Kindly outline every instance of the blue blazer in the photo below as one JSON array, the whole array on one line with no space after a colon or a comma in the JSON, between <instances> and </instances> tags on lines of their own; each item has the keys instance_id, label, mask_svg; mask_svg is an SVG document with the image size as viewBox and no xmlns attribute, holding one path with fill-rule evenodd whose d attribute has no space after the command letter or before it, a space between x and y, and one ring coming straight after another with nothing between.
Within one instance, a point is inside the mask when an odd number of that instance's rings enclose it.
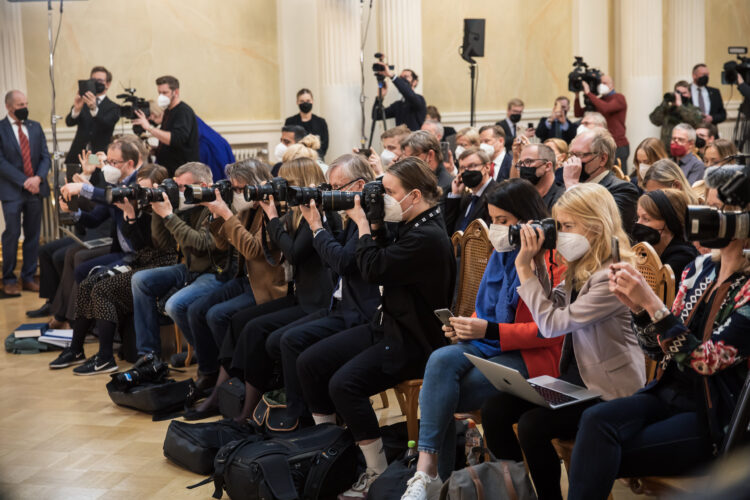
<instances>
[{"instance_id":1,"label":"blue blazer","mask_svg":"<svg viewBox=\"0 0 750 500\"><path fill-rule=\"evenodd\" d=\"M19 143L13 130L13 126L7 118L3 118L0 122L0 201L7 201L20 200L23 195L23 185L27 178L23 170L23 160ZM48 197L50 192L47 177L50 167L50 158L43 130L39 123L31 120L26 120L25 125L28 131L32 167L35 174L43 179L40 184L40 193L42 197Z\"/></svg>"}]
</instances>

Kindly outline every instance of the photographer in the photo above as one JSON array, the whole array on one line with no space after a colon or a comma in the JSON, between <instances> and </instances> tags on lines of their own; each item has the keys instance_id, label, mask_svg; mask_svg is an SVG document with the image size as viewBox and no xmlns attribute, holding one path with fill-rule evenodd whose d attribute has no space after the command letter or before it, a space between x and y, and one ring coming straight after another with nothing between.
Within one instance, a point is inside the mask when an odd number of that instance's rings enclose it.
<instances>
[{"instance_id":1,"label":"photographer","mask_svg":"<svg viewBox=\"0 0 750 500\"><path fill-rule=\"evenodd\" d=\"M615 92L612 78L608 75L603 75L596 91L598 96L593 93L589 85L585 80L581 82L583 89L582 93L591 103L595 110L603 115L606 120L608 129L615 141L616 147L615 157L621 161L622 168L626 166L629 155L629 143L626 136L626 122L627 104L625 95ZM584 116L584 110L581 106L579 95L574 100L574 116L579 117Z\"/></svg>"},{"instance_id":2,"label":"photographer","mask_svg":"<svg viewBox=\"0 0 750 500\"><path fill-rule=\"evenodd\" d=\"M609 290L631 311L633 326L642 350L651 358L662 362L655 381L635 395L603 403L586 410L581 419L571 462L569 499L607 498L617 477L631 477L685 475L714 459L720 448L747 373L746 359L750 352L750 306L747 295L750 268L743 252L749 240L728 238L701 243L719 250L711 255L700 256L686 268L679 292L671 308L665 306L632 264L621 263L610 265ZM709 205L720 210L742 210L748 207L730 207L719 201L717 188L730 179L737 170L722 167L706 177Z\"/></svg>"},{"instance_id":3,"label":"photographer","mask_svg":"<svg viewBox=\"0 0 750 500\"><path fill-rule=\"evenodd\" d=\"M137 352L139 356L161 352L157 303L160 298L169 297L164 307L166 313L175 323L190 344L195 345L194 336L187 317L187 309L195 300L221 286L222 282L217 278L218 266L226 261L226 253L217 249L215 241L209 230L209 210L199 205L186 205L184 199L185 185L211 186L212 176L209 167L195 161L181 166L175 172L174 183L164 182L161 187L162 202L151 201L152 212L163 220L164 226L178 244L186 263L139 271L132 277L132 285L134 301L134 314ZM178 290L170 295L173 288ZM198 358L200 368L201 358Z\"/></svg>"},{"instance_id":4,"label":"photographer","mask_svg":"<svg viewBox=\"0 0 750 500\"><path fill-rule=\"evenodd\" d=\"M564 96L559 96L554 103L552 114L546 118L540 118L539 123L535 130L535 135L543 142L550 138L556 138L561 139L569 144L576 135L578 124L571 123L567 118L567 113L570 107L570 103L568 98Z\"/></svg>"},{"instance_id":5,"label":"photographer","mask_svg":"<svg viewBox=\"0 0 750 500\"><path fill-rule=\"evenodd\" d=\"M552 290L545 266L536 263L546 251L542 247L546 236L539 230L524 224L521 230L521 247L515 261L519 281L518 294L528 308L539 329L539 335L547 339L564 337L559 367L560 379L599 392L602 398L555 409L544 408L505 392L487 400L482 409L485 437L489 448L498 458L519 461L525 459L540 499L562 498L560 487L560 459L550 440L575 438L581 415L587 407L595 407L599 401L616 399L632 394L643 386L646 380L644 358L631 327L628 310L609 289L609 266L612 262L612 239L617 240L623 262L634 262L629 240L622 227L615 200L606 189L596 184L584 184L566 192L553 208L553 215L559 227L556 239L557 254L563 258L566 266L562 283ZM512 428L518 422L518 437Z\"/></svg>"},{"instance_id":6,"label":"photographer","mask_svg":"<svg viewBox=\"0 0 750 500\"><path fill-rule=\"evenodd\" d=\"M718 128L712 124L702 122L695 127L697 136L696 145L698 148L698 155L703 159L706 148L719 138ZM702 148L698 143L702 141ZM750 94L750 87L748 87L749 96Z\"/></svg>"},{"instance_id":7,"label":"photographer","mask_svg":"<svg viewBox=\"0 0 750 500\"><path fill-rule=\"evenodd\" d=\"M156 79L156 83L159 96L156 103L165 110L160 128L155 128L141 110L135 110L137 119L133 120L133 125L139 125L160 141L156 151L156 163L167 168L171 176L175 174L175 170L183 164L200 161L198 125L195 113L190 106L180 100L180 86L177 78L170 76L163 76Z\"/></svg>"},{"instance_id":8,"label":"photographer","mask_svg":"<svg viewBox=\"0 0 750 500\"><path fill-rule=\"evenodd\" d=\"M389 78L403 98L385 108L385 118L395 118L397 126L404 124L412 131L418 131L426 118L426 103L424 97L418 94L414 90L417 86L419 81L417 75L413 70L405 69L401 72L400 76L396 76L391 70L383 56L380 60L383 70L374 72L381 77ZM372 110L372 119L377 121L381 116L377 105L379 101L375 101ZM384 80L381 92L382 101L384 100L389 88Z\"/></svg>"},{"instance_id":9,"label":"photographer","mask_svg":"<svg viewBox=\"0 0 750 500\"><path fill-rule=\"evenodd\" d=\"M431 133L424 131L411 132L412 133L402 140L401 147L404 157L418 157L426 163L435 176L438 185L444 194L450 192L453 178L446 170L443 164L443 157L439 142Z\"/></svg>"},{"instance_id":10,"label":"photographer","mask_svg":"<svg viewBox=\"0 0 750 500\"><path fill-rule=\"evenodd\" d=\"M685 81L678 81L674 87L674 92L665 94L663 102L653 110L649 116L649 120L655 125L661 127L661 139L666 148L670 146L672 130L678 123L687 123L694 127L698 127L701 123L703 118L700 109L693 105L691 99L689 91L689 84Z\"/></svg>"},{"instance_id":11,"label":"photographer","mask_svg":"<svg viewBox=\"0 0 750 500\"><path fill-rule=\"evenodd\" d=\"M95 82L96 94L89 91L82 95L76 93L73 106L65 119L66 126L71 127L76 126L77 130L65 160L66 163L76 163L82 151L104 151L111 141L115 125L120 120L120 106L107 98L106 93L110 86L112 79L112 74L104 66L95 66L90 73L90 79Z\"/></svg>"},{"instance_id":12,"label":"photographer","mask_svg":"<svg viewBox=\"0 0 750 500\"><path fill-rule=\"evenodd\" d=\"M343 494L343 498L364 498L372 482L385 470L387 464L377 418L370 403L370 397L407 379L422 377L427 359L433 350L447 344L433 310L450 307L455 281L455 261L450 241L445 232L438 201L442 196L434 175L422 159L406 158L395 163L383 176L385 222L399 222L395 239L383 237L373 238L368 218L359 201L346 214L358 227L359 238L356 250L356 262L365 280L369 283L382 286L382 311L377 320L333 335L305 350L299 358L297 368L304 395L316 424L336 422L337 412L353 434L364 456L367 469L353 488Z\"/></svg>"},{"instance_id":13,"label":"photographer","mask_svg":"<svg viewBox=\"0 0 750 500\"><path fill-rule=\"evenodd\" d=\"M451 183L451 192L447 194L445 201L445 224L449 236L458 231L464 231L473 220L481 218L489 225L491 221L487 205L487 198L499 184L490 177L490 159L488 154L480 149L470 148L463 151L459 159L459 170L458 174Z\"/></svg>"},{"instance_id":14,"label":"photographer","mask_svg":"<svg viewBox=\"0 0 750 500\"><path fill-rule=\"evenodd\" d=\"M284 125L281 130L280 142L274 147L274 156L276 159L277 163L272 166L271 173L273 177L278 176L278 172L282 165L284 155L289 147L301 141L305 137L309 135L303 127L298 125Z\"/></svg>"},{"instance_id":15,"label":"photographer","mask_svg":"<svg viewBox=\"0 0 750 500\"><path fill-rule=\"evenodd\" d=\"M733 140L737 146L738 150L744 153L750 152L750 85L744 79L742 75L737 73L737 84L739 92L744 98L738 110L738 115L733 134Z\"/></svg>"}]
</instances>

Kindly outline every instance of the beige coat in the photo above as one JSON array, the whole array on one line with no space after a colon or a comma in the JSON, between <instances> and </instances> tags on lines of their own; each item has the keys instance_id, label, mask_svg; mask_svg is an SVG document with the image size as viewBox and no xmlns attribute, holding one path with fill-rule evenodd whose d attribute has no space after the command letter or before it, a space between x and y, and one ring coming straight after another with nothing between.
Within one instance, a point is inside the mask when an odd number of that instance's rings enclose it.
<instances>
[{"instance_id":1,"label":"beige coat","mask_svg":"<svg viewBox=\"0 0 750 500\"><path fill-rule=\"evenodd\" d=\"M599 392L605 400L628 396L644 386L646 380L645 371L645 359L632 330L630 311L608 289L608 270L606 266L592 275L582 287L574 303L570 305L570 296L561 284L550 293L544 289L537 278L531 278L522 283L518 289L520 296L531 312L542 336L552 338L572 333L573 346L581 378L589 389Z\"/></svg>"}]
</instances>

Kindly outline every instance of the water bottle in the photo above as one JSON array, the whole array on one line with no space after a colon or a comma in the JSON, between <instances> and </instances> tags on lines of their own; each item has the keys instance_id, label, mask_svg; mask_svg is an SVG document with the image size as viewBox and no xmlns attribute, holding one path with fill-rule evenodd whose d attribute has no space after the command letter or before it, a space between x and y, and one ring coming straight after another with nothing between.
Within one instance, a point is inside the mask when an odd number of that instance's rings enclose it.
<instances>
[{"instance_id":1,"label":"water bottle","mask_svg":"<svg viewBox=\"0 0 750 500\"><path fill-rule=\"evenodd\" d=\"M406 462L407 467L411 467L414 463L415 464L418 458L418 454L416 446L416 442L413 440L409 440L407 444L408 448L405 456Z\"/></svg>"},{"instance_id":2,"label":"water bottle","mask_svg":"<svg viewBox=\"0 0 750 500\"><path fill-rule=\"evenodd\" d=\"M477 428L475 422L471 419L467 419L467 429L465 435L465 451L467 464L471 465L475 465L481 462L481 458L483 447L483 440L481 434Z\"/></svg>"}]
</instances>

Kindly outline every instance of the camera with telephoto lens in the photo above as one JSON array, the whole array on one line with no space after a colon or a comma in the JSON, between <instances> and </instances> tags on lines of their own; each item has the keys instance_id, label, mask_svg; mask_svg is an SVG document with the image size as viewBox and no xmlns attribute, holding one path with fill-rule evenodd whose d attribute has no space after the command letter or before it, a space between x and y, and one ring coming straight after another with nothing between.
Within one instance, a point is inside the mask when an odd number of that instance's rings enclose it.
<instances>
[{"instance_id":1,"label":"camera with telephoto lens","mask_svg":"<svg viewBox=\"0 0 750 500\"><path fill-rule=\"evenodd\" d=\"M216 195L215 190L219 190L220 195L222 199L227 205L231 205L233 197L233 188L230 180L226 179L218 180L214 185L207 187L203 187L199 185L191 185L185 186L184 194L186 203L191 204L196 204L204 202L211 202L216 200Z\"/></svg>"},{"instance_id":2,"label":"camera with telephoto lens","mask_svg":"<svg viewBox=\"0 0 750 500\"><path fill-rule=\"evenodd\" d=\"M113 374L111 376L116 389L124 392L134 387L148 383L155 383L163 381L167 375L169 370L168 365L157 358L153 353L149 353L138 360L131 369L125 372Z\"/></svg>"},{"instance_id":3,"label":"camera with telephoto lens","mask_svg":"<svg viewBox=\"0 0 750 500\"><path fill-rule=\"evenodd\" d=\"M723 70L721 74L721 80L722 84L731 85L737 83L737 76L740 75L746 83L750 81L750 58L744 57L747 52L747 47L731 46L728 49L728 54L737 56L737 60L733 60L726 62L723 66Z\"/></svg>"},{"instance_id":4,"label":"camera with telephoto lens","mask_svg":"<svg viewBox=\"0 0 750 500\"><path fill-rule=\"evenodd\" d=\"M245 187L244 196L246 201L267 201L269 196L273 196L276 203L287 200L287 193L289 188L287 180L281 177L275 177L265 184L261 185L248 185Z\"/></svg>"},{"instance_id":5,"label":"camera with telephoto lens","mask_svg":"<svg viewBox=\"0 0 750 500\"><path fill-rule=\"evenodd\" d=\"M290 186L287 191L287 203L290 207L302 205L308 206L311 201L315 201L316 205L320 206L322 199L322 194L331 190L331 184L323 183L316 187L304 187Z\"/></svg>"},{"instance_id":6,"label":"camera with telephoto lens","mask_svg":"<svg viewBox=\"0 0 750 500\"><path fill-rule=\"evenodd\" d=\"M179 194L180 190L178 184L172 179L165 179L158 187L152 188L141 188L140 191L138 200L142 206L147 205L153 202L164 202L163 194L167 194L169 201L175 210L179 205Z\"/></svg>"},{"instance_id":7,"label":"camera with telephoto lens","mask_svg":"<svg viewBox=\"0 0 750 500\"><path fill-rule=\"evenodd\" d=\"M379 61L372 64L372 71L375 72L376 79L379 81L383 81L386 77L378 72L385 72L386 66L383 62L384 57L382 53L378 52L373 55ZM394 71L395 66L391 65L387 65L390 71Z\"/></svg>"},{"instance_id":8,"label":"camera with telephoto lens","mask_svg":"<svg viewBox=\"0 0 750 500\"><path fill-rule=\"evenodd\" d=\"M371 223L382 222L385 216L384 197L385 191L381 181L373 181L365 184L361 192L345 191L325 191L321 193L321 199L319 203L320 208L329 211L334 211L347 210L353 208L355 203L355 196L360 195L360 203L366 214L367 218Z\"/></svg>"},{"instance_id":9,"label":"camera with telephoto lens","mask_svg":"<svg viewBox=\"0 0 750 500\"><path fill-rule=\"evenodd\" d=\"M105 199L108 204L119 203L123 202L126 197L131 201L138 201L141 196L141 192L142 188L138 185L131 186L120 186L118 187L112 186L105 188Z\"/></svg>"},{"instance_id":10,"label":"camera with telephoto lens","mask_svg":"<svg viewBox=\"0 0 750 500\"><path fill-rule=\"evenodd\" d=\"M524 224L520 223L509 226L508 239L509 244L517 248L521 246L521 238L520 233L522 225L528 225L533 229L540 229L544 237L544 241L542 245L543 249L551 250L556 247L557 231L557 225L554 219L550 218L547 218L540 221L533 221L528 224Z\"/></svg>"}]
</instances>

